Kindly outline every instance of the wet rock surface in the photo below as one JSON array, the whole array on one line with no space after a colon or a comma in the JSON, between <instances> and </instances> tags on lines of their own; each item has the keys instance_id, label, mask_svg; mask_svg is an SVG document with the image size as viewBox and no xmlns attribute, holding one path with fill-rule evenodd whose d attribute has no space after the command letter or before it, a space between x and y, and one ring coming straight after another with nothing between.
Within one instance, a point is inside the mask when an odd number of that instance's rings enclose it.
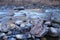
<instances>
[{"instance_id":1,"label":"wet rock surface","mask_svg":"<svg viewBox=\"0 0 60 40\"><path fill-rule=\"evenodd\" d=\"M46 11L42 12L38 12L27 10L21 10L16 12L14 11L10 12L12 11L6 12L0 12L0 16L1 14L0 19L0 38L3 40L40 40L39 36L40 37L44 37L49 31L49 35L55 37L56 36L60 36L59 33L60 35L60 18L59 20L60 17L59 12L60 14L60 10L59 9L55 10L57 9L43 9ZM51 10L52 10L52 11L51 12Z\"/></svg>"}]
</instances>

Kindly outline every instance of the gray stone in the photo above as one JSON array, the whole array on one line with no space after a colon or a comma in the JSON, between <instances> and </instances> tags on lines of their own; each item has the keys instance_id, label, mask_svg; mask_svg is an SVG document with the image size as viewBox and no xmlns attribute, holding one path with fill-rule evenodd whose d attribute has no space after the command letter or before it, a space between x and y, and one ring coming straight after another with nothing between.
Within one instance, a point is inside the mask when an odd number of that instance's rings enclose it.
<instances>
[{"instance_id":1,"label":"gray stone","mask_svg":"<svg viewBox=\"0 0 60 40\"><path fill-rule=\"evenodd\" d=\"M17 34L16 37L18 39L24 39L31 38L31 35L29 34Z\"/></svg>"},{"instance_id":2,"label":"gray stone","mask_svg":"<svg viewBox=\"0 0 60 40\"><path fill-rule=\"evenodd\" d=\"M16 40L16 38L9 38L6 40Z\"/></svg>"},{"instance_id":3,"label":"gray stone","mask_svg":"<svg viewBox=\"0 0 60 40\"><path fill-rule=\"evenodd\" d=\"M58 22L60 22L60 12L54 12L53 11L51 20Z\"/></svg>"},{"instance_id":4,"label":"gray stone","mask_svg":"<svg viewBox=\"0 0 60 40\"><path fill-rule=\"evenodd\" d=\"M5 36L7 34L3 33L0 33L0 38Z\"/></svg>"}]
</instances>

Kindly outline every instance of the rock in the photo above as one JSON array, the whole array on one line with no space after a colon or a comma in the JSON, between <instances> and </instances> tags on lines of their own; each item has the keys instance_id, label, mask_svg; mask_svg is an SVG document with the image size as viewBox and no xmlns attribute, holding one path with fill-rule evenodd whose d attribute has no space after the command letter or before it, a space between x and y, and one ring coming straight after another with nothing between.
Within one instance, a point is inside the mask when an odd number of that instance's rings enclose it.
<instances>
[{"instance_id":1,"label":"rock","mask_svg":"<svg viewBox=\"0 0 60 40\"><path fill-rule=\"evenodd\" d=\"M18 18L22 16L24 14L26 14L25 18L26 17L27 20L30 16L31 19L32 17L35 18L37 17L43 20L50 20L51 18L51 14L47 13L42 13L31 11L25 10L21 10L23 11L20 11L16 13L15 13L14 17ZM18 13L18 14L17 15L17 13Z\"/></svg>"},{"instance_id":2,"label":"rock","mask_svg":"<svg viewBox=\"0 0 60 40\"><path fill-rule=\"evenodd\" d=\"M29 34L17 34L16 37L18 39L24 39L31 38L31 35Z\"/></svg>"},{"instance_id":3,"label":"rock","mask_svg":"<svg viewBox=\"0 0 60 40\"><path fill-rule=\"evenodd\" d=\"M40 23L35 24L35 25L30 31L31 34L37 37L41 37L45 35L48 31L48 28L47 27L43 25L43 21L38 22Z\"/></svg>"},{"instance_id":4,"label":"rock","mask_svg":"<svg viewBox=\"0 0 60 40\"><path fill-rule=\"evenodd\" d=\"M18 8L14 8L14 10L18 10L18 11L26 9L23 7L16 7Z\"/></svg>"},{"instance_id":5,"label":"rock","mask_svg":"<svg viewBox=\"0 0 60 40\"><path fill-rule=\"evenodd\" d=\"M52 26L55 28L60 28L60 24L54 23L52 23Z\"/></svg>"},{"instance_id":6,"label":"rock","mask_svg":"<svg viewBox=\"0 0 60 40\"><path fill-rule=\"evenodd\" d=\"M47 21L43 24L47 25L51 25L51 21Z\"/></svg>"},{"instance_id":7,"label":"rock","mask_svg":"<svg viewBox=\"0 0 60 40\"><path fill-rule=\"evenodd\" d=\"M55 8L57 9L53 9L49 8L51 9L46 9L45 12L54 12L52 13L56 12L60 12L60 9Z\"/></svg>"},{"instance_id":8,"label":"rock","mask_svg":"<svg viewBox=\"0 0 60 40\"><path fill-rule=\"evenodd\" d=\"M12 33L12 31L10 31L6 34L9 35L13 34Z\"/></svg>"},{"instance_id":9,"label":"rock","mask_svg":"<svg viewBox=\"0 0 60 40\"><path fill-rule=\"evenodd\" d=\"M0 28L1 30L0 31L4 32L8 32L9 30L9 26L8 28L7 24L2 24Z\"/></svg>"},{"instance_id":10,"label":"rock","mask_svg":"<svg viewBox=\"0 0 60 40\"><path fill-rule=\"evenodd\" d=\"M60 14L60 9L56 8L55 9L51 8L47 9L45 9L45 12L52 14L50 15L51 17L52 22L55 22L60 24L60 16L59 12Z\"/></svg>"},{"instance_id":11,"label":"rock","mask_svg":"<svg viewBox=\"0 0 60 40\"><path fill-rule=\"evenodd\" d=\"M46 21L51 20L51 13L40 13L40 19L44 20L48 20Z\"/></svg>"},{"instance_id":12,"label":"rock","mask_svg":"<svg viewBox=\"0 0 60 40\"><path fill-rule=\"evenodd\" d=\"M54 36L58 36L58 33L57 28L55 28L51 27L50 30L50 35L54 37Z\"/></svg>"},{"instance_id":13,"label":"rock","mask_svg":"<svg viewBox=\"0 0 60 40\"><path fill-rule=\"evenodd\" d=\"M31 23L27 23L26 26L26 28L31 28L32 26L32 24Z\"/></svg>"},{"instance_id":14,"label":"rock","mask_svg":"<svg viewBox=\"0 0 60 40\"><path fill-rule=\"evenodd\" d=\"M0 33L0 38L5 36L7 34L3 33Z\"/></svg>"},{"instance_id":15,"label":"rock","mask_svg":"<svg viewBox=\"0 0 60 40\"><path fill-rule=\"evenodd\" d=\"M5 16L9 16L14 15L14 13L10 11L3 11L1 12L0 13L0 14L3 18L4 14Z\"/></svg>"},{"instance_id":16,"label":"rock","mask_svg":"<svg viewBox=\"0 0 60 40\"><path fill-rule=\"evenodd\" d=\"M6 40L16 40L16 38L9 38Z\"/></svg>"},{"instance_id":17,"label":"rock","mask_svg":"<svg viewBox=\"0 0 60 40\"><path fill-rule=\"evenodd\" d=\"M15 24L20 25L22 22L23 21L17 20L15 23Z\"/></svg>"},{"instance_id":18,"label":"rock","mask_svg":"<svg viewBox=\"0 0 60 40\"><path fill-rule=\"evenodd\" d=\"M59 12L53 12L51 20L53 20L55 22L60 24L60 16Z\"/></svg>"}]
</instances>

